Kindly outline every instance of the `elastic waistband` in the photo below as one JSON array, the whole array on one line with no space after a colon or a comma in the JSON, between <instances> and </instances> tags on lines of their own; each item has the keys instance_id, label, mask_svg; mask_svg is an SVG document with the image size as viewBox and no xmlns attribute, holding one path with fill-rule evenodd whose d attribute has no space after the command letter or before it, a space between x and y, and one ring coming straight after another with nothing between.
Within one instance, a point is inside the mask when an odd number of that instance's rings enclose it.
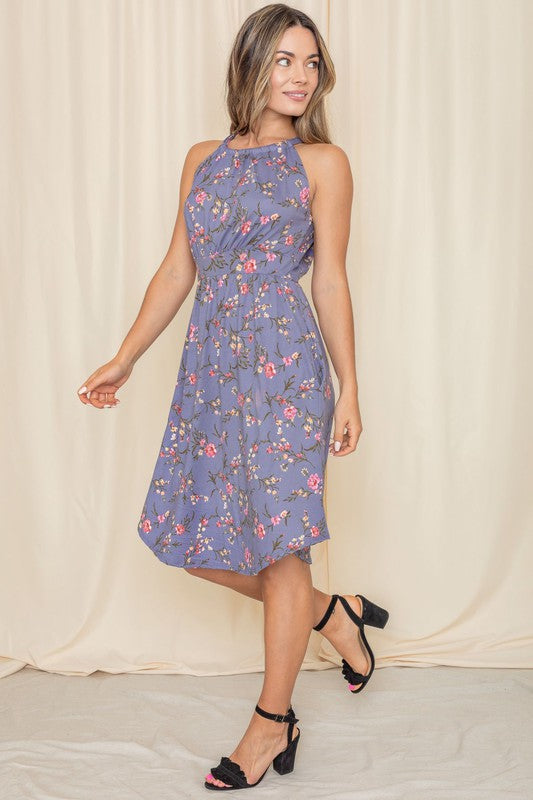
<instances>
[{"instance_id":1,"label":"elastic waistband","mask_svg":"<svg viewBox=\"0 0 533 800\"><path fill-rule=\"evenodd\" d=\"M224 280L235 278L236 274L245 282L255 278L255 279L260 278L269 282L288 282L299 283L299 279L289 273L287 274L283 273L255 271L250 273L242 272L237 273L233 272L229 273ZM216 274L206 275L199 272L198 276L197 283L203 283L216 282L220 276Z\"/></svg>"}]
</instances>

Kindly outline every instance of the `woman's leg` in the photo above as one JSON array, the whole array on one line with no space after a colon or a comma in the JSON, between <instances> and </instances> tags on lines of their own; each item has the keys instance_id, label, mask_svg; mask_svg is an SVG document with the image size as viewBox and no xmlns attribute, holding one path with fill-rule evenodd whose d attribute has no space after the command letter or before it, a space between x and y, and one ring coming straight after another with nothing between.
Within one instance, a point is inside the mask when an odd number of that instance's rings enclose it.
<instances>
[{"instance_id":1,"label":"woman's leg","mask_svg":"<svg viewBox=\"0 0 533 800\"><path fill-rule=\"evenodd\" d=\"M257 575L252 576L246 575L229 570L206 568L184 568L190 574L230 588L244 595L257 600L262 601L261 575L264 570ZM324 614L331 599L331 595L326 594L313 587L313 627L318 623Z\"/></svg>"},{"instance_id":2,"label":"woman's leg","mask_svg":"<svg viewBox=\"0 0 533 800\"><path fill-rule=\"evenodd\" d=\"M258 703L264 710L285 715L289 708L294 685L303 660L314 621L313 594L310 566L294 554L288 554L258 573L264 608L265 670L263 686ZM241 740L229 758L237 762L247 777L249 783L256 782L276 755L286 748L288 723L282 723L262 717L254 710L248 727ZM229 785L214 778L208 774L207 780L222 785ZM299 733L295 726L293 730L293 738Z\"/></svg>"},{"instance_id":3,"label":"woman's leg","mask_svg":"<svg viewBox=\"0 0 533 800\"><path fill-rule=\"evenodd\" d=\"M320 632L346 661L352 666L354 670L366 675L370 669L370 662L359 636L355 635L354 624L338 603L329 619ZM244 575L231 570L204 568L185 568L189 574L223 585L253 599L263 601L263 596L261 582L261 576L267 572L270 566L257 575L253 576ZM313 598L313 628L323 616L331 600L331 595L326 594L312 586ZM361 601L353 595L344 595L347 601L359 617L362 613ZM297 555L293 557L301 561Z\"/></svg>"}]
</instances>

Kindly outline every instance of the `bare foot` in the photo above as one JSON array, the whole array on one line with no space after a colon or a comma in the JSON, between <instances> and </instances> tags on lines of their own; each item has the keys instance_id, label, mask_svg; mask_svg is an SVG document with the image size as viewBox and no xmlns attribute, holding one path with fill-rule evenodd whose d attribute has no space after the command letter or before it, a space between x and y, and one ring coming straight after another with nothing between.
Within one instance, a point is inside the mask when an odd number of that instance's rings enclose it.
<instances>
[{"instance_id":1,"label":"bare foot","mask_svg":"<svg viewBox=\"0 0 533 800\"><path fill-rule=\"evenodd\" d=\"M338 599L329 620L320 631L338 652L356 672L365 675L370 671L371 663L364 644L361 639L359 628L350 618ZM361 618L362 612L362 602L358 596L344 595L345 599L356 614ZM352 690L359 688L362 684L350 684Z\"/></svg>"},{"instance_id":2,"label":"bare foot","mask_svg":"<svg viewBox=\"0 0 533 800\"><path fill-rule=\"evenodd\" d=\"M287 728L290 723L282 723L264 718L254 711L251 721L241 740L229 757L232 761L236 762L243 771L249 784L257 782L274 758L287 747ZM210 773L204 777L209 782L222 787L231 785L217 779ZM298 735L299 729L293 726L292 740Z\"/></svg>"}]
</instances>

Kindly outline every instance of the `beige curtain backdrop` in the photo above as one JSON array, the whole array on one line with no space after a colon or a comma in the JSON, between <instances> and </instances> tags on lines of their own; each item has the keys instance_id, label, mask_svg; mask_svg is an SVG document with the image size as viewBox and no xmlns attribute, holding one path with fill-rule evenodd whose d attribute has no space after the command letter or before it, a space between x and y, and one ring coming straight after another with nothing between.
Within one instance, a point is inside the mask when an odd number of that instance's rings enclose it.
<instances>
[{"instance_id":1,"label":"beige curtain backdrop","mask_svg":"<svg viewBox=\"0 0 533 800\"><path fill-rule=\"evenodd\" d=\"M530 78L533 4L527 0L310 0L295 4L314 18L328 43L339 77L329 102L333 139L351 158L355 192L347 265L354 307L359 395L364 428L356 454L328 462L326 507L332 540L313 547L313 577L319 589L364 594L391 611L387 629L373 632L378 666L533 667L532 564L532 317L533 182L530 134L533 121ZM167 249L177 211L179 182L185 153L195 141L223 138L230 131L222 94L230 43L245 16L265 3L212 0L3 0L0 5L2 338L2 505L0 674L7 675L25 666L62 674L156 672L207 675L253 672L264 668L261 604L159 562L137 536L136 526L164 430L194 294L134 369L117 409L98 411L82 406L75 393L85 378L116 352ZM303 669L329 668L341 660L313 631ZM310 272L303 283L309 297Z\"/></svg>"}]
</instances>

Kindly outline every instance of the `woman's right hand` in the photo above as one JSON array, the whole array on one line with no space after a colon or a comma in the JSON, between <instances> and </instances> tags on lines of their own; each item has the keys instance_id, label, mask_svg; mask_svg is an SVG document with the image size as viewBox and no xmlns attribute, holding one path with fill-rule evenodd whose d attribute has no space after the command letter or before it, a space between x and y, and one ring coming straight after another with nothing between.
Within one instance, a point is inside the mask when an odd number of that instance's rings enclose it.
<instances>
[{"instance_id":1,"label":"woman's right hand","mask_svg":"<svg viewBox=\"0 0 533 800\"><path fill-rule=\"evenodd\" d=\"M93 372L78 391L78 396L81 402L87 405L91 405L96 408L115 407L121 401L115 398L115 393L128 379L133 369L133 363L126 363L114 358Z\"/></svg>"}]
</instances>

